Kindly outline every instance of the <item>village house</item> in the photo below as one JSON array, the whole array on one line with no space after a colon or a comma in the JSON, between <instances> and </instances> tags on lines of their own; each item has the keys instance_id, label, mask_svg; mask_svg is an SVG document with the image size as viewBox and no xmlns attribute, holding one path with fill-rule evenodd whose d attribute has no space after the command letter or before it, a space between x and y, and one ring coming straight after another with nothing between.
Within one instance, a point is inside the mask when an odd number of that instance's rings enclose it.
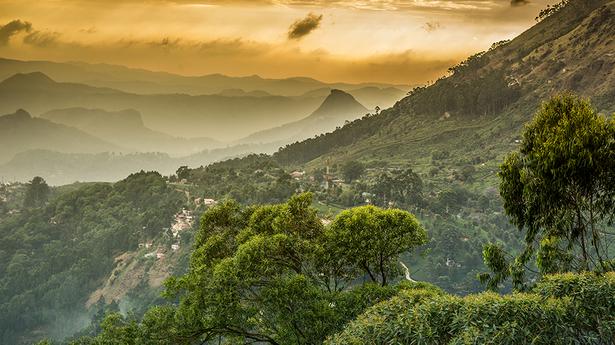
<instances>
[{"instance_id":1,"label":"village house","mask_svg":"<svg viewBox=\"0 0 615 345\"><path fill-rule=\"evenodd\" d=\"M303 171L294 171L290 173L290 175L293 179L298 180L300 179L304 176L305 172Z\"/></svg>"}]
</instances>

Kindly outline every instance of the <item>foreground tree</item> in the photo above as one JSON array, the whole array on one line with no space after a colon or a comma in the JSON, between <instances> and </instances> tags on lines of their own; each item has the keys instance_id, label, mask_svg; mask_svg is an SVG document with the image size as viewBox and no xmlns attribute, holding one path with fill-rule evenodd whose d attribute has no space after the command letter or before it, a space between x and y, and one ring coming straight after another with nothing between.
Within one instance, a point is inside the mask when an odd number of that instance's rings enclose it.
<instances>
[{"instance_id":1,"label":"foreground tree","mask_svg":"<svg viewBox=\"0 0 615 345\"><path fill-rule=\"evenodd\" d=\"M248 343L273 344L320 344L329 336L341 330L346 323L372 305L391 297L403 289L412 288L408 282L391 286L398 254L426 241L425 231L411 214L398 210L382 210L374 207L358 209L341 214L330 229L325 229L313 208L311 194L300 194L281 204L245 208L232 201L223 202L206 212L202 218L201 228L196 237L189 273L178 279L169 279L167 295L180 297L179 306L156 307L147 312L139 325L118 315L109 316L103 326L104 331L92 344L115 344L114 341L130 338L133 344L225 344ZM374 274L374 279L363 279L365 283L360 283L361 279ZM348 253L361 253L355 260Z\"/></svg>"},{"instance_id":2,"label":"foreground tree","mask_svg":"<svg viewBox=\"0 0 615 345\"><path fill-rule=\"evenodd\" d=\"M535 254L540 273L595 270L606 271L613 269L612 251L607 250L615 235L611 227L615 213L615 122L597 114L588 101L564 93L543 104L533 120L525 128L519 150L508 155L500 168L500 193L504 202L504 208L512 223L525 233L525 250L509 265L501 248L491 245L486 247L484 253L486 263L496 273L492 275L482 275L482 279L492 288L511 275L517 287L523 286L525 266Z\"/></svg>"}]
</instances>

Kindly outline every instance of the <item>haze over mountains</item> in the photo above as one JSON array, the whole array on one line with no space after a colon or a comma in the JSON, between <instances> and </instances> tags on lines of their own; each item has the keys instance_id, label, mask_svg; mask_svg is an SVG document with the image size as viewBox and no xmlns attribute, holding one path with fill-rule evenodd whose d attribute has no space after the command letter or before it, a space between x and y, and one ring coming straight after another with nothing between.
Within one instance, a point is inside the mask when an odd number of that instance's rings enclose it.
<instances>
[{"instance_id":1,"label":"haze over mountains","mask_svg":"<svg viewBox=\"0 0 615 345\"><path fill-rule=\"evenodd\" d=\"M44 119L34 118L24 110L21 109L12 114L0 116L0 164L12 159L15 154L34 149L50 148L59 152L78 152L87 153L128 151L127 149L103 140L72 127L54 123Z\"/></svg>"},{"instance_id":2,"label":"haze over mountains","mask_svg":"<svg viewBox=\"0 0 615 345\"><path fill-rule=\"evenodd\" d=\"M4 119L4 123L18 123L21 129L33 126L38 128L28 133L38 133L43 127L56 134L38 135L36 140L12 142L10 134L3 137L6 148L2 150L0 174L24 178L27 150L52 150L59 161L75 162L85 158L70 155L111 152L136 154L154 152L163 153L154 159L164 173L179 164L202 165L220 159L234 157L253 152L271 153L287 144L307 139L277 153L276 157L285 162L304 164L324 155L347 159L375 159L384 156L415 160L430 153L428 146L444 144L438 138L445 135L451 147L460 149L468 138L478 131L480 138L472 148L478 156L493 156L505 149L539 100L555 92L567 89L592 97L601 110L612 111L614 61L612 13L609 5L597 10L599 0L576 3L553 17L549 17L510 42L497 44L486 53L476 55L452 69L452 76L440 80L428 88L417 88L412 94L381 114L356 121L329 135L320 135L365 115L374 104L391 104L403 95L403 91L391 85L371 84L354 85L322 83L309 78L265 79L255 76L238 78L219 75L188 77L116 66L0 59L0 76L8 77L0 83L0 113L10 114L21 108L42 119L28 117L24 122ZM50 170L42 166L38 172L58 176L57 165ZM49 142L59 137L58 132L79 140L63 139L55 143ZM118 160L111 154L110 165L110 170ZM126 169L137 169L134 165L123 163ZM18 160L9 162L17 153L22 153ZM68 178L80 179L77 171ZM145 162L153 157L148 156L136 161Z\"/></svg>"},{"instance_id":3,"label":"haze over mountains","mask_svg":"<svg viewBox=\"0 0 615 345\"><path fill-rule=\"evenodd\" d=\"M151 130L144 125L141 114L137 111L132 109L111 112L100 109L74 108L67 108L48 111L39 117L53 122L77 128L89 134L138 152L163 152L178 156L191 154L199 152L206 148L212 149L222 146L221 142L206 138L193 138L189 139L174 137L168 134Z\"/></svg>"},{"instance_id":4,"label":"haze over mountains","mask_svg":"<svg viewBox=\"0 0 615 345\"><path fill-rule=\"evenodd\" d=\"M168 94L146 95L134 94L107 88L94 87L83 84L56 82L39 71L27 74L16 74L0 83L0 113L7 113L25 104L32 114L39 114L54 109L79 107L104 109L110 111L133 109L140 111L144 122L149 128L181 137L212 137L219 140L230 140L239 138L261 129L265 129L278 124L295 120L316 107L323 100L319 97L293 98L280 96L258 97L232 97L212 95L193 96L185 94Z\"/></svg>"},{"instance_id":5,"label":"haze over mountains","mask_svg":"<svg viewBox=\"0 0 615 345\"><path fill-rule=\"evenodd\" d=\"M340 90L335 89L330 91L330 94L318 108L310 115L300 120L277 127L255 133L239 141L243 143L266 143L271 142L280 143L280 145L303 140L319 134L327 133L349 121L355 120L369 111L362 105L351 95Z\"/></svg>"},{"instance_id":6,"label":"haze over mountains","mask_svg":"<svg viewBox=\"0 0 615 345\"><path fill-rule=\"evenodd\" d=\"M232 108L243 102L252 121L240 116L234 118L222 112L205 120L192 120L185 112L168 110L171 117L160 116L166 130L178 122L195 132L209 132L213 126L207 123L215 123L238 136L242 133L235 121L251 123L257 121L264 127L266 122L257 112L278 111L280 116L285 116L282 110L291 107L295 113L324 96L322 104L306 111L300 120L234 141L222 142L209 138L185 138L149 128L140 111L133 109L123 109L119 104L130 106L148 105L145 109L151 113L151 102L160 102L161 107L209 111L212 97L206 96L168 95L139 95L81 84L58 83L39 71L26 74L15 74L0 83L0 99L4 100L0 108L6 110L19 104L28 104L30 109L40 112L40 117L34 117L22 109L17 114L0 117L8 134L3 137L4 149L0 149L0 177L24 181L35 175L44 176L51 184L63 184L78 181L115 181L132 172L144 169L170 174L180 165L197 166L250 153L273 153L281 146L319 134L332 131L346 122L360 117L369 111L350 95L340 90L323 88L312 90L309 95L296 98L273 96L261 91L235 91L229 96L212 96L217 106ZM183 105L181 99L202 99L191 105ZM121 110L105 110L98 106ZM293 108L292 104L299 104L299 108ZM29 140L33 135L37 135L35 140ZM275 119L276 124L284 121Z\"/></svg>"},{"instance_id":7,"label":"haze over mountains","mask_svg":"<svg viewBox=\"0 0 615 345\"><path fill-rule=\"evenodd\" d=\"M268 79L257 76L233 77L217 74L201 76L184 76L161 72L157 72L114 65L104 64L91 64L80 62L73 62L61 63L45 61L24 61L0 58L0 79L5 79L16 73L24 73L41 72L58 81L87 84L94 86L111 88L131 93L146 94L182 93L192 95L203 95L220 94L228 96L242 96L246 94L261 96L271 95L288 96L300 96L318 89L339 89L356 94L362 104L370 108L377 106L386 107L391 105L400 98L412 85L393 85L381 83L363 83L359 84L339 83L325 83L311 78L297 77L282 79Z\"/></svg>"}]
</instances>

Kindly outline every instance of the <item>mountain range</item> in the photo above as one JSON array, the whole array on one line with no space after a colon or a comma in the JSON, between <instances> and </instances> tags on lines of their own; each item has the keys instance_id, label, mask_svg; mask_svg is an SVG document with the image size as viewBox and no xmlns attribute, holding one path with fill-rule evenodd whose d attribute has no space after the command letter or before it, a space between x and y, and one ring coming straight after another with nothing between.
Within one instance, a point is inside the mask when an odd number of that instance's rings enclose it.
<instances>
[{"instance_id":1,"label":"mountain range","mask_svg":"<svg viewBox=\"0 0 615 345\"><path fill-rule=\"evenodd\" d=\"M243 156L252 153L272 153L285 144L321 133L332 131L346 121L361 117L367 110L349 94L339 90L332 90L322 104L310 115L296 122L247 137L245 140L226 145L208 138L180 138L149 129L143 122L140 113L135 110L107 111L102 109L72 108L51 110L35 118L24 110L0 117L0 133L5 132L0 141L0 176L4 179L25 181L36 175L44 177L51 184L58 185L81 181L115 181L135 171L144 170L155 170L169 175L182 165L198 167L220 160ZM23 77L43 78L42 76L29 74Z\"/></svg>"},{"instance_id":2,"label":"mountain range","mask_svg":"<svg viewBox=\"0 0 615 345\"><path fill-rule=\"evenodd\" d=\"M85 149L75 152L75 145L11 145L17 149L5 149L2 158L5 162L18 151L33 149L49 149L63 154L112 152L157 151L173 154L191 154L172 162L203 166L215 159L240 156L252 152L274 152L277 147L292 143L273 154L278 161L286 165L320 168L326 160L336 161L361 160L367 163L389 162L394 165L411 165L424 174L433 168L432 152L446 151L448 159L440 173L443 178L465 166L472 166L483 176L491 178L500 158L514 146L520 129L531 116L540 101L558 92L569 90L587 97L605 114L615 110L615 53L613 3L603 0L573 2L512 40L495 43L488 51L477 54L449 70L451 74L426 87L417 87L392 107L375 115L363 116L367 111L357 98L305 79L269 80L256 77L232 78L222 76L184 77L106 65L66 64L1 60L0 70L40 68L73 81L87 81L98 86L67 82L57 82L40 72L13 75L0 84L0 112L11 113L27 104L29 111L60 124L72 126ZM214 80L219 95L194 96L187 94L140 94L103 87L101 80L111 79L115 84L131 78L138 80L161 80L159 85L171 85L173 81ZM281 85L287 86L286 96L273 95ZM221 137L234 139L221 144L213 140ZM382 85L362 85L362 89L374 87L382 91ZM347 111L336 109L332 104L340 102ZM124 128L114 127L110 123L121 123ZM291 85L304 85L292 91ZM237 87L240 80L246 87ZM295 95L316 86L302 95Z\"/></svg>"},{"instance_id":3,"label":"mountain range","mask_svg":"<svg viewBox=\"0 0 615 345\"><path fill-rule=\"evenodd\" d=\"M68 62L62 63L46 61L24 61L0 58L0 79L5 79L17 73L24 73L41 72L58 81L84 84L100 87L111 88L129 93L146 94L167 94L165 93L196 95L249 96L261 97L270 95L287 96L313 96L312 92L316 90L340 89L353 94L363 104L369 108L390 106L396 101L400 99L411 86L374 83L351 84L347 83L326 83L311 78L299 77L280 79L270 79L257 76L234 77L217 74L198 76L186 76L106 64L91 64L80 62Z\"/></svg>"},{"instance_id":4,"label":"mountain range","mask_svg":"<svg viewBox=\"0 0 615 345\"><path fill-rule=\"evenodd\" d=\"M163 152L177 156L193 154L202 151L205 147L210 149L224 146L220 142L207 138L194 138L188 139L171 136L167 134L149 129L144 125L141 114L137 111L132 109L117 111L108 111L101 109L73 108L50 110L39 117L59 124L74 127L94 136L137 152Z\"/></svg>"},{"instance_id":5,"label":"mountain range","mask_svg":"<svg viewBox=\"0 0 615 345\"><path fill-rule=\"evenodd\" d=\"M215 96L137 94L137 87L163 90L181 77L161 75L159 81L149 72L104 65L48 64L75 79L62 79L57 75L25 70L0 85L0 109L10 115L0 116L0 163L0 178L18 176L23 180L39 174L52 184L66 184L76 180L117 181L137 170L156 170L168 175L181 165L204 166L188 171L189 179L172 184L155 173L139 173L115 184L76 184L52 189L69 191L55 196L48 206L10 217L3 230L7 251L5 282L6 335L33 338L59 329L54 320L68 319L61 305L73 305L75 310L82 310L87 297L113 284L128 298L115 300L133 306L153 305L150 280L187 270L193 235L182 237L181 248L173 249L168 232L159 231L185 215L185 209L207 197L219 200L230 196L241 202L275 203L307 186L316 196L314 204L325 218L349 206L366 204L365 195L382 193L382 206L392 205L385 189L396 183L410 195L401 207L412 212L428 231L429 241L421 251L406 252L401 258L408 279L415 279L418 284L434 283L461 294L483 290L475 276L486 269L480 254L485 243L504 243L513 254L524 234L513 227L505 215L498 194L496 174L505 154L518 148L521 128L532 118L539 103L557 93L570 91L591 99L593 105L607 117L615 110L615 2L610 0L573 0L511 41L496 42L488 51L476 54L450 69L450 74L427 86L416 88L392 107L370 115L356 94L321 85L302 94L274 96L285 90L237 88L224 76L207 76L212 80L222 80ZM181 158L164 153L133 153L141 143L126 136L133 132L144 141L153 140L184 148L201 141L213 147ZM231 104L265 106L285 120L251 133L241 128L257 111L230 119L240 107ZM337 180L326 190L316 178L343 177L340 168L353 161L362 162L366 172L359 181ZM205 128L208 121L219 121L234 129L232 147L207 139L216 129ZM228 119L207 111L207 120L193 120L187 114L219 101L231 111ZM392 303L399 303L385 315L403 320L416 301L394 298ZM168 122L187 122L173 131L199 133L201 139L188 139L160 130ZM281 143L295 141L271 155L251 156L205 166L212 161L273 150ZM162 274L155 274L166 261L155 259L160 248L172 262ZM292 101L303 105L291 116L281 116ZM309 80L294 79L276 85L311 85ZM246 86L266 83L257 77L246 77ZM35 318L42 300L46 301L45 317ZM32 322L14 335L22 319ZM21 109L33 103L33 116ZM293 171L303 171L298 181L291 177ZM224 244L222 235L210 243ZM371 325L367 318L359 318L360 324ZM190 77L180 87L192 87ZM22 224L15 232L18 216Z\"/></svg>"},{"instance_id":6,"label":"mountain range","mask_svg":"<svg viewBox=\"0 0 615 345\"><path fill-rule=\"evenodd\" d=\"M10 159L16 154L22 152L35 149L51 148L57 152L72 153L78 152L85 153L114 152L128 151L127 149L103 140L72 127L54 123L45 119L33 118L29 113L21 109L12 114L0 116L0 164Z\"/></svg>"},{"instance_id":7,"label":"mountain range","mask_svg":"<svg viewBox=\"0 0 615 345\"><path fill-rule=\"evenodd\" d=\"M299 120L318 106L326 98L325 90L303 96L241 96L168 94L134 94L113 89L74 83L57 82L40 71L24 74L18 73L0 82L0 113L9 113L19 108L25 108L33 114L38 115L55 109L72 108L96 108L112 111L135 109L141 113L143 122L151 129L177 137L194 138L207 137L222 141L230 141L242 138L255 132Z\"/></svg>"}]
</instances>

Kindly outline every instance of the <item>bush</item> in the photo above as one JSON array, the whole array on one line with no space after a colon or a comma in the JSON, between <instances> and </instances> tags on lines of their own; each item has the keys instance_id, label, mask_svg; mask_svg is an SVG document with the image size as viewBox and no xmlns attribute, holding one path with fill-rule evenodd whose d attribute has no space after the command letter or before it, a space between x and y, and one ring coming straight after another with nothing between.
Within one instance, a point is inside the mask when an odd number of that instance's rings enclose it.
<instances>
[{"instance_id":1,"label":"bush","mask_svg":"<svg viewBox=\"0 0 615 345\"><path fill-rule=\"evenodd\" d=\"M437 291L425 289L405 290L390 300L370 308L346 327L344 331L328 340L328 345L347 344L575 344L612 344L615 339L615 272L601 276L590 274L569 274L546 276L531 293L517 293L503 296L493 293L485 293L463 297L443 294Z\"/></svg>"}]
</instances>

